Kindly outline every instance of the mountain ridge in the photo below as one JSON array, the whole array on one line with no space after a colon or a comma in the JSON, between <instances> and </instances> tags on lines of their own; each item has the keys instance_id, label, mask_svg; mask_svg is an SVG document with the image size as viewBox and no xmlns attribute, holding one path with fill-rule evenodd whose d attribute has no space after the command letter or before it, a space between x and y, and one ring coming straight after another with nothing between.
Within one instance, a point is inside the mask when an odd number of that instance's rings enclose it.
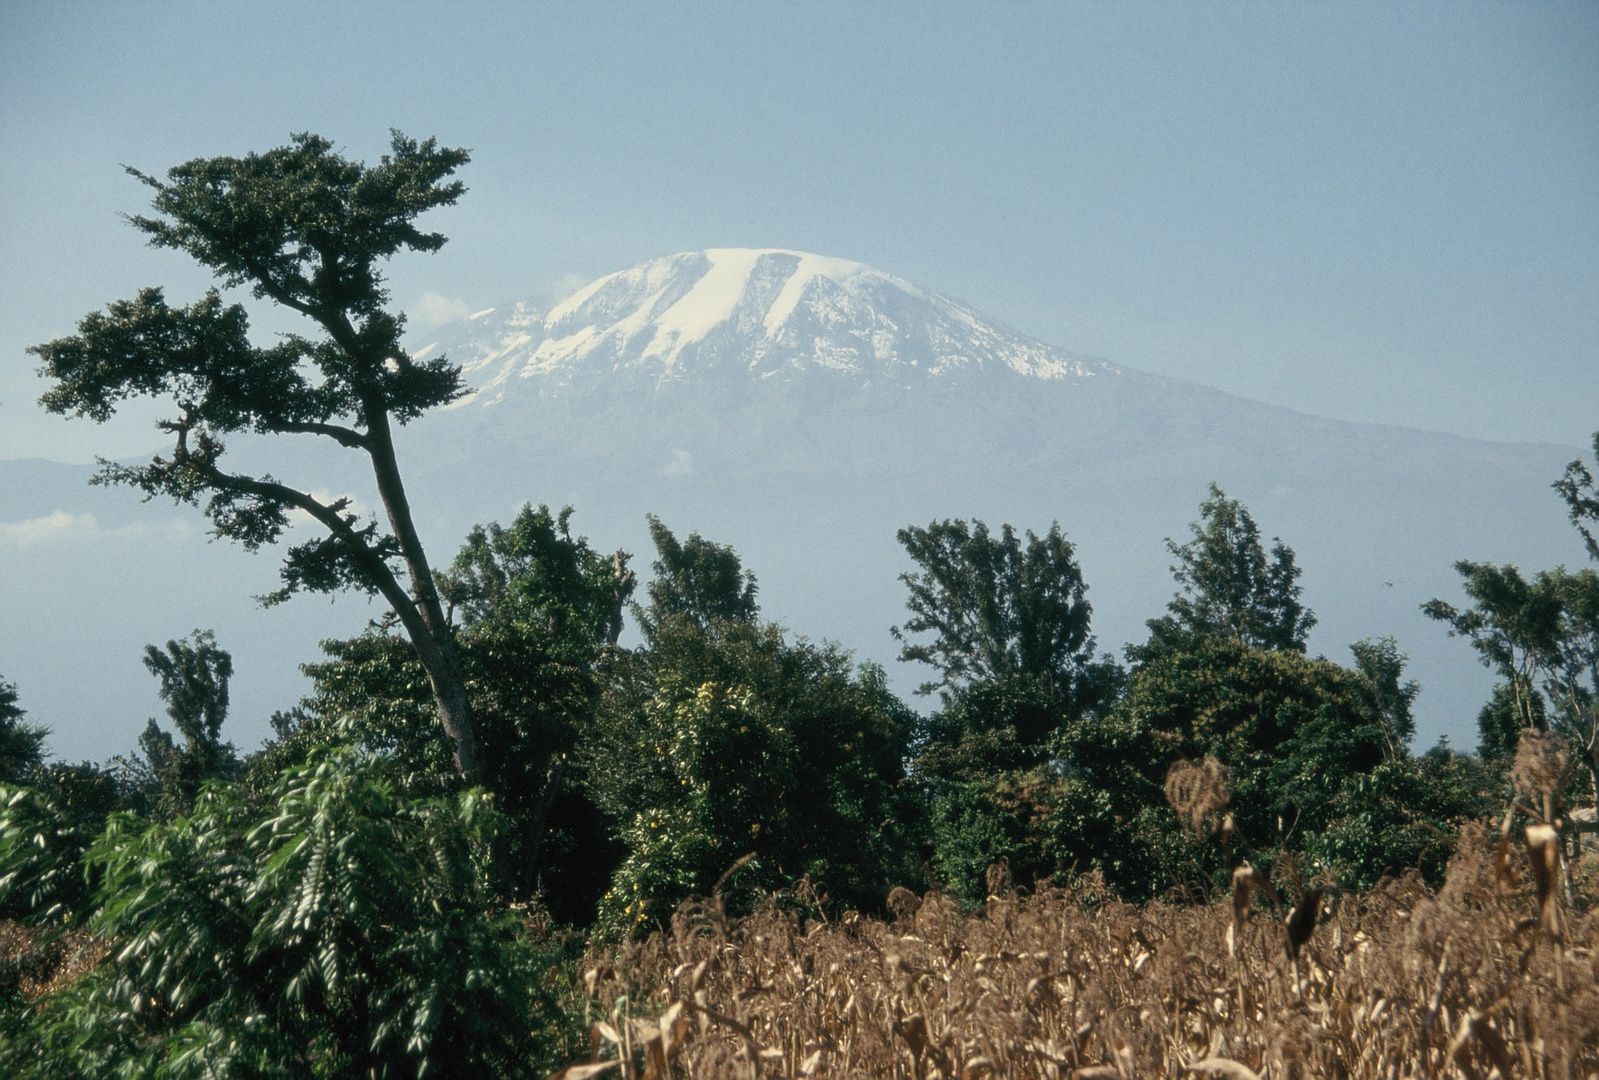
<instances>
[{"instance_id":1,"label":"mountain ridge","mask_svg":"<svg viewBox=\"0 0 1599 1080\"><path fill-rule=\"evenodd\" d=\"M935 378L953 371L1003 369L1028 378L1061 379L1109 374L1119 370L1107 362L1080 357L982 317L966 304L856 262L787 249L720 248L661 256L595 280L541 312L537 303L519 302L503 313L495 307L454 325L458 334L421 345L414 355L422 360L442 347L472 376L488 376L461 404L498 402L515 377L577 378L605 371L663 383L702 376L709 370L741 367L761 379L796 377L819 371L875 379Z\"/></svg>"},{"instance_id":2,"label":"mountain ridge","mask_svg":"<svg viewBox=\"0 0 1599 1080\"><path fill-rule=\"evenodd\" d=\"M1306 601L1319 615L1311 650L1347 662L1349 642L1391 633L1411 655L1421 738L1474 742L1473 720L1492 680L1467 647L1418 613L1426 599L1458 596L1457 558L1543 567L1586 558L1549 485L1581 448L1500 442L1315 416L1169 377L1080 356L1007 328L960 303L858 264L782 249L716 249L665 256L604 277L565 297L503 304L416 338L415 357L445 353L462 365L475 392L396 431L407 488L432 560L446 566L472 524L509 520L523 502L576 506L575 526L599 547L651 551L644 513L735 547L760 580L764 614L800 632L835 640L885 667L905 694L923 677L900 663L888 627L904 620L902 527L954 516L1041 530L1059 520L1076 548L1104 648L1138 640L1173 592L1164 537L1182 538L1212 480L1250 507L1266 536L1281 536L1299 555ZM88 750L94 729L154 698L138 659L144 645L210 626L236 655L234 738L242 745L267 733L266 716L292 704L305 685L296 665L315 659L317 639L359 633L373 610L358 597L256 610L248 598L273 588L276 558L248 560L228 545L210 545L192 508L138 504L137 493L76 487L89 470L0 463L0 564L0 605L29 615L30 632L0 640L0 675L19 684L31 717L57 726L69 757L126 751L137 732L123 718L105 752ZM315 441L239 437L229 441L229 456L315 490L349 492L374 507L360 464Z\"/></svg>"}]
</instances>

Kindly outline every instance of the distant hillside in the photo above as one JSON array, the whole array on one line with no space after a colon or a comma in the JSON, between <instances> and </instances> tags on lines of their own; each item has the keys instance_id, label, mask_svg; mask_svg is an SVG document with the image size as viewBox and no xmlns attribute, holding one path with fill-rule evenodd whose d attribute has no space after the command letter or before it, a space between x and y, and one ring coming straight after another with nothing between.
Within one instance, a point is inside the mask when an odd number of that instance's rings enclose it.
<instances>
[{"instance_id":1,"label":"distant hillside","mask_svg":"<svg viewBox=\"0 0 1599 1080\"><path fill-rule=\"evenodd\" d=\"M434 560L447 563L471 523L508 518L522 501L575 505L574 525L601 547L627 546L648 567L644 512L736 546L759 577L764 612L811 636L832 638L883 664L905 692L920 676L897 665L888 627L904 618L898 527L953 515L1044 529L1057 518L1079 549L1102 648L1119 652L1172 593L1163 537L1183 537L1211 480L1248 504L1263 528L1298 551L1307 601L1320 617L1311 648L1344 662L1355 639L1394 633L1424 688L1417 709L1424 742L1446 731L1458 747L1475 744L1474 717L1490 680L1469 651L1416 611L1431 596L1457 596L1452 561L1472 557L1537 567L1584 558L1549 486L1578 447L1502 444L1320 419L1072 354L993 323L964 305L857 264L797 252L722 249L663 257L605 277L556 304L526 301L481 313L415 342L417 355L444 353L464 365L476 394L403 433L401 456ZM298 600L286 610L252 611L246 597L270 587L276 562L202 543L199 514L79 485L86 469L0 461L0 600L30 631L0 644L0 676L21 683L23 703L44 723L70 718L55 741L71 757L125 749L156 701L136 658L140 645L211 625L239 658L235 738L246 744L265 734L265 716L299 694L293 664L313 658L316 636L357 631L370 613L361 601ZM309 447L276 459L272 471L326 490L366 491L360 476Z\"/></svg>"}]
</instances>

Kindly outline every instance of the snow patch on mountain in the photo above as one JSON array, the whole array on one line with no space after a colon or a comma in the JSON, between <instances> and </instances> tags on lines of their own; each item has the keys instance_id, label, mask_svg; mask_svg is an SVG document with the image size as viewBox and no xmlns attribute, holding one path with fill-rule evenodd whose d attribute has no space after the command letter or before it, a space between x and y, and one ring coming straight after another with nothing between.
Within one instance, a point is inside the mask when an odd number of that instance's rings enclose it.
<instances>
[{"instance_id":1,"label":"snow patch on mountain","mask_svg":"<svg viewBox=\"0 0 1599 1080\"><path fill-rule=\"evenodd\" d=\"M529 301L481 312L442 331L440 339L416 351L418 359L442 348L461 364L476 390L459 405L500 401L520 380L553 379L555 385L595 375L643 377L656 383L699 378L714 370L739 370L757 382L802 378L809 373L901 383L968 370L1055 380L1115 373L1112 365L1077 357L985 319L965 305L856 262L786 249L719 248L664 256L600 278L550 307Z\"/></svg>"}]
</instances>

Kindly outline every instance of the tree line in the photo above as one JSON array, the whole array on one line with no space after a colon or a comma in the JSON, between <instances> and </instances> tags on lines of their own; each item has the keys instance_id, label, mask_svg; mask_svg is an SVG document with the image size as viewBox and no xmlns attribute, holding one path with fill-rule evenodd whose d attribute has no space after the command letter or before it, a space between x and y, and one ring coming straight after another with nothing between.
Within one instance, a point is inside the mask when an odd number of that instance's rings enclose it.
<instances>
[{"instance_id":1,"label":"tree line","mask_svg":"<svg viewBox=\"0 0 1599 1080\"><path fill-rule=\"evenodd\" d=\"M1084 574L1058 522L1042 534L958 519L902 528L908 618L894 629L903 661L924 666L925 712L896 697L883 670L762 618L756 577L731 547L648 518L655 555L642 588L627 552L603 552L572 529L572 510L527 505L508 523L475 527L447 568L431 564L413 525L393 429L464 392L459 369L442 357L419 363L402 349L403 316L389 312L379 264L401 250L436 251L445 239L412 223L465 191L452 176L469 155L398 135L377 166L347 160L313 134L266 153L191 161L148 183L158 217L131 219L157 245L183 249L222 280L305 316L315 335L254 346L245 310L215 292L176 308L155 288L83 319L76 334L37 347L52 410L104 420L133 395L167 401L171 454L100 477L202 507L216 533L254 549L278 542L298 509L323 531L286 551L277 603L300 591L360 590L383 597L389 613L358 637L324 643L307 699L272 717L273 739L247 755L223 739L233 658L207 631L145 650L170 726L150 719L133 754L103 764L50 762L14 687L0 681L0 913L25 928L36 959L77 932L111 945L82 975L42 995L26 993L23 960L0 966L0 1060L21 1076L70 1060L79 1075L512 1075L571 1051L558 1018L572 978L568 927L592 941L622 942L668 925L679 905L716 890L735 908L778 901L830 918L847 909L878 911L896 886L982 902L996 864L1022 888L1051 880L1123 899L1218 896L1241 863L1356 889L1404 872L1439 881L1458 826L1515 798L1514 755L1526 729L1573 749L1538 813L1554 822L1599 790L1599 578L1591 568L1524 575L1512 566L1458 563L1469 607L1434 600L1425 610L1472 644L1501 680L1481 715L1478 754L1413 749L1415 683L1393 638L1353 643L1347 665L1307 653L1311 627L1294 553L1214 484L1183 543L1168 539L1175 593L1121 658L1098 649ZM381 513L363 521L348 501L226 465L225 438L243 434L327 439L370 462ZM1579 460L1554 484L1595 561L1599 509L1592 472Z\"/></svg>"}]
</instances>

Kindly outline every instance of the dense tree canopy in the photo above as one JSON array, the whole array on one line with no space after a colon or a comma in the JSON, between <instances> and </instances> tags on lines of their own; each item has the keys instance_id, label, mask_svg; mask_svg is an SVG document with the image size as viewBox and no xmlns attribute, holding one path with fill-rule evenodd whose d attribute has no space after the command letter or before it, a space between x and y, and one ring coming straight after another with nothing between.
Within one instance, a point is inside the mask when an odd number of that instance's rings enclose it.
<instances>
[{"instance_id":1,"label":"dense tree canopy","mask_svg":"<svg viewBox=\"0 0 1599 1080\"><path fill-rule=\"evenodd\" d=\"M203 782L229 776L236 764L235 747L222 741L221 728L227 714L232 663L231 655L217 644L213 633L197 630L186 639L168 641L164 651L153 645L145 647L144 664L159 681L159 694L167 706L167 714L183 741L182 747L152 718L138 741L150 793L166 812L186 812Z\"/></svg>"},{"instance_id":2,"label":"dense tree canopy","mask_svg":"<svg viewBox=\"0 0 1599 1080\"><path fill-rule=\"evenodd\" d=\"M439 576L444 593L467 620L456 641L484 756L482 779L508 824L496 839L496 885L514 899L539 895L561 921L586 922L609 876L615 856L601 816L586 795L574 753L601 691L597 668L619 629L612 621L633 584L622 559L605 559L570 531L570 512L524 506L510 525L473 528L450 571ZM300 715L256 769L267 777L321 744L353 742L385 758L402 790L416 797L439 797L458 790L449 741L433 719L431 694L425 673L407 641L376 629L358 638L323 643L327 660L306 667L316 686Z\"/></svg>"},{"instance_id":3,"label":"dense tree canopy","mask_svg":"<svg viewBox=\"0 0 1599 1080\"><path fill-rule=\"evenodd\" d=\"M516 623L538 628L552 641L591 654L599 645L614 646L622 630L622 614L636 581L627 564L631 556L620 550L608 559L595 552L584 538L571 535L571 506L554 515L547 506L524 505L508 528L495 523L474 527L449 570L439 575L440 589L453 610L459 612L468 628L487 622Z\"/></svg>"},{"instance_id":4,"label":"dense tree canopy","mask_svg":"<svg viewBox=\"0 0 1599 1080\"><path fill-rule=\"evenodd\" d=\"M16 783L25 779L43 762L44 754L43 745L48 733L43 727L24 721L25 711L19 706L17 686L0 679L0 783Z\"/></svg>"},{"instance_id":5,"label":"dense tree canopy","mask_svg":"<svg viewBox=\"0 0 1599 1080\"><path fill-rule=\"evenodd\" d=\"M1042 538L1029 530L1023 539L1008 523L995 536L982 521L947 520L901 529L897 537L919 569L900 576L909 589L910 620L892 631L904 644L899 659L931 665L938 677L920 687L922 693L940 692L943 706L930 720L919 760L921 772L964 776L1038 761L1049 736L1061 725L1095 713L1114 696L1121 672L1108 658L1095 658L1087 588L1071 547L1056 522Z\"/></svg>"},{"instance_id":6,"label":"dense tree canopy","mask_svg":"<svg viewBox=\"0 0 1599 1080\"><path fill-rule=\"evenodd\" d=\"M906 821L914 816L903 773L915 717L890 692L880 668L856 669L840 648L789 641L781 628L755 619L753 580L732 549L694 537L679 549L669 530L654 521L659 560L643 621L651 630L645 647L618 659L609 672L601 707L581 746L583 771L592 796L608 815L627 853L600 908L608 932L627 933L664 923L680 901L708 889L745 854L756 858L740 875L740 886L776 887L808 874L820 890L844 905L874 907L911 871ZM718 584L696 591L685 587L678 551L697 553L691 565L715 565L715 575L686 575L690 582ZM684 605L685 594L704 601Z\"/></svg>"},{"instance_id":7,"label":"dense tree canopy","mask_svg":"<svg viewBox=\"0 0 1599 1080\"><path fill-rule=\"evenodd\" d=\"M1420 684L1412 680L1401 681L1407 657L1399 649L1396 639L1390 636L1356 642L1350 646L1356 662L1356 668L1364 678L1374 706L1383 723L1390 755L1398 756L1408 748L1415 729L1412 706L1420 691Z\"/></svg>"},{"instance_id":8,"label":"dense tree canopy","mask_svg":"<svg viewBox=\"0 0 1599 1080\"><path fill-rule=\"evenodd\" d=\"M975 681L989 681L1014 673L1038 676L1046 682L1052 699L1070 697L1077 672L1093 659L1093 639L1089 632L1092 610L1073 550L1056 523L1042 539L1029 530L1025 542L1007 523L995 537L982 521L944 520L923 528L912 526L899 530L898 538L920 570L900 575L911 592L907 604L913 616L895 636L930 634L930 639L905 643L899 659L927 664L937 669L938 680L922 686L922 692L951 691Z\"/></svg>"},{"instance_id":9,"label":"dense tree canopy","mask_svg":"<svg viewBox=\"0 0 1599 1080\"><path fill-rule=\"evenodd\" d=\"M658 556L652 564L654 576L647 586L649 606L639 614L646 635L653 635L659 627L673 620L688 620L704 628L717 621L751 621L757 616L757 585L754 574L744 569L732 547L708 541L695 532L681 542L659 518L649 514L648 523Z\"/></svg>"},{"instance_id":10,"label":"dense tree canopy","mask_svg":"<svg viewBox=\"0 0 1599 1080\"><path fill-rule=\"evenodd\" d=\"M1260 529L1247 509L1212 483L1208 497L1201 507L1201 521L1191 524L1192 538L1181 546L1168 538L1167 547L1177 561L1171 568L1180 590L1168 605L1168 615L1149 621L1152 648L1179 634L1232 637L1254 648L1305 651L1307 632L1315 625L1315 615L1300 603L1299 570L1292 550L1275 537L1269 556L1261 541Z\"/></svg>"}]
</instances>

